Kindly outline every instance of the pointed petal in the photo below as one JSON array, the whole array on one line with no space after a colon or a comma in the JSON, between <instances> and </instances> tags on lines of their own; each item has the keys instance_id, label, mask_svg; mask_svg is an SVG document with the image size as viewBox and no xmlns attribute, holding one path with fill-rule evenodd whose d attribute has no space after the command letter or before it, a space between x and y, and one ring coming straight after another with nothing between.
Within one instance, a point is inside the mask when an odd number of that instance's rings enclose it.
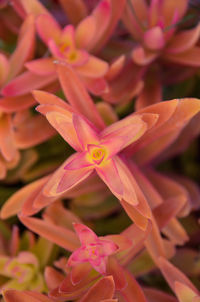
<instances>
[{"instance_id":1,"label":"pointed petal","mask_svg":"<svg viewBox=\"0 0 200 302\"><path fill-rule=\"evenodd\" d=\"M34 96L37 101L42 105L53 105L57 106L58 109L60 107L65 109L70 112L72 112L73 111L71 107L66 102L55 95L47 92L46 91L34 90L33 93ZM70 116L70 113L69 114Z\"/></svg>"},{"instance_id":2,"label":"pointed petal","mask_svg":"<svg viewBox=\"0 0 200 302\"><path fill-rule=\"evenodd\" d=\"M106 184L114 195L122 197L123 193L123 186L122 181L118 172L115 159L114 158L110 160L106 160L105 164L101 165L101 167L96 167L96 170L99 176Z\"/></svg>"},{"instance_id":3,"label":"pointed petal","mask_svg":"<svg viewBox=\"0 0 200 302\"><path fill-rule=\"evenodd\" d=\"M113 297L115 289L115 285L112 276L106 276L95 283L83 297L78 301L81 302L93 302L94 300L94 296L96 302L100 302L104 299L108 299Z\"/></svg>"},{"instance_id":4,"label":"pointed petal","mask_svg":"<svg viewBox=\"0 0 200 302\"><path fill-rule=\"evenodd\" d=\"M187 66L198 67L200 66L200 47L194 46L194 47L182 53L183 52L176 54L167 54L169 53L164 54L163 58L166 60L179 64Z\"/></svg>"},{"instance_id":5,"label":"pointed petal","mask_svg":"<svg viewBox=\"0 0 200 302\"><path fill-rule=\"evenodd\" d=\"M115 253L118 249L119 248L118 245L113 242L109 240L101 239L100 242L103 246L103 250L105 255L107 256L112 254Z\"/></svg>"},{"instance_id":6,"label":"pointed petal","mask_svg":"<svg viewBox=\"0 0 200 302\"><path fill-rule=\"evenodd\" d=\"M184 30L177 34L172 38L167 46L166 51L168 53L175 54L187 51L188 50L194 46L197 42L199 38L200 34L200 25L197 25L197 26L189 30Z\"/></svg>"},{"instance_id":7,"label":"pointed petal","mask_svg":"<svg viewBox=\"0 0 200 302\"><path fill-rule=\"evenodd\" d=\"M58 74L60 82L66 96L66 98L69 102L78 112L82 114L101 129L102 128L104 128L104 123L93 102L86 90L83 84L80 80L78 76L76 74L70 67L59 65L58 68Z\"/></svg>"},{"instance_id":8,"label":"pointed petal","mask_svg":"<svg viewBox=\"0 0 200 302\"><path fill-rule=\"evenodd\" d=\"M141 116L133 115L119 121L115 123L108 127L100 133L101 141L102 144L108 147L108 149L114 150L110 153L114 155L119 152L126 147L132 143L140 138L146 130L146 123L139 117Z\"/></svg>"},{"instance_id":9,"label":"pointed petal","mask_svg":"<svg viewBox=\"0 0 200 302\"><path fill-rule=\"evenodd\" d=\"M56 79L56 74L45 76L47 77L37 75L28 71L21 74L17 77L8 83L2 90L2 94L5 96L15 96L23 94L30 93L31 90L38 89L55 81Z\"/></svg>"},{"instance_id":10,"label":"pointed petal","mask_svg":"<svg viewBox=\"0 0 200 302\"><path fill-rule=\"evenodd\" d=\"M179 20L183 17L187 9L188 5L188 0L179 0L176 2L173 0L169 0L167 1L163 1L162 6L162 11L161 13L164 17L165 27L170 26L173 20L175 12L177 13L178 19Z\"/></svg>"},{"instance_id":11,"label":"pointed petal","mask_svg":"<svg viewBox=\"0 0 200 302\"><path fill-rule=\"evenodd\" d=\"M88 45L90 45L90 43L94 37L95 31L96 31L96 27L95 20L93 16L88 16L80 22L76 29L75 36L76 44L78 48L82 48L87 50Z\"/></svg>"},{"instance_id":12,"label":"pointed petal","mask_svg":"<svg viewBox=\"0 0 200 302\"><path fill-rule=\"evenodd\" d=\"M195 297L197 297L197 292L192 290L191 288L182 283L176 281L175 284L175 291L178 298L180 302L187 302L191 301L193 302ZM199 298L200 300L200 295Z\"/></svg>"},{"instance_id":13,"label":"pointed petal","mask_svg":"<svg viewBox=\"0 0 200 302\"><path fill-rule=\"evenodd\" d=\"M10 79L17 75L22 69L24 66L25 61L27 61L27 59L30 59L30 54L31 56L33 51L34 45L34 38L35 32L34 17L31 15L26 18L26 19L22 26L21 31L19 38L19 41L15 50L11 56L10 59L10 67L8 77L8 79Z\"/></svg>"},{"instance_id":14,"label":"pointed petal","mask_svg":"<svg viewBox=\"0 0 200 302\"><path fill-rule=\"evenodd\" d=\"M90 144L99 144L98 135L95 128L79 115L75 114L73 114L73 123L76 133L81 145L83 150L87 150L87 145Z\"/></svg>"},{"instance_id":15,"label":"pointed petal","mask_svg":"<svg viewBox=\"0 0 200 302\"><path fill-rule=\"evenodd\" d=\"M61 34L61 29L59 25L54 18L49 15L43 14L42 14L38 16L36 20L36 26L38 33L40 37L47 46L49 40L52 39L56 42L59 42Z\"/></svg>"},{"instance_id":16,"label":"pointed petal","mask_svg":"<svg viewBox=\"0 0 200 302\"><path fill-rule=\"evenodd\" d=\"M58 184L56 192L59 194L67 191L81 182L85 179L93 172L93 168L91 167L86 167L76 170L65 170L65 172Z\"/></svg>"},{"instance_id":17,"label":"pointed petal","mask_svg":"<svg viewBox=\"0 0 200 302\"><path fill-rule=\"evenodd\" d=\"M87 245L93 243L95 243L98 239L97 235L88 227L82 224L78 223L74 223L73 225L76 232L82 245Z\"/></svg>"},{"instance_id":18,"label":"pointed petal","mask_svg":"<svg viewBox=\"0 0 200 302\"><path fill-rule=\"evenodd\" d=\"M60 284L63 280L64 279L64 275L55 269L51 267L46 267L45 270L44 274L45 278L45 282L47 283L47 286L49 290L53 290L55 288L60 285Z\"/></svg>"},{"instance_id":19,"label":"pointed petal","mask_svg":"<svg viewBox=\"0 0 200 302\"><path fill-rule=\"evenodd\" d=\"M77 238L74 232L66 228L64 228L48 221L43 220L36 218L29 217L19 216L20 221L28 228L32 231L52 242L56 244L69 251L73 251L77 249L79 247L79 243Z\"/></svg>"},{"instance_id":20,"label":"pointed petal","mask_svg":"<svg viewBox=\"0 0 200 302\"><path fill-rule=\"evenodd\" d=\"M87 159L88 152L86 151L87 152L82 152L75 154L77 155L73 157L75 158L65 166L65 170L75 170L91 166L91 161L90 163Z\"/></svg>"},{"instance_id":21,"label":"pointed petal","mask_svg":"<svg viewBox=\"0 0 200 302\"><path fill-rule=\"evenodd\" d=\"M52 74L56 72L56 67L53 61L54 61L54 59L50 57L48 58L44 58L38 59L31 61L30 61L25 64L26 68L33 73L40 75L44 75L43 76Z\"/></svg>"},{"instance_id":22,"label":"pointed petal","mask_svg":"<svg viewBox=\"0 0 200 302\"><path fill-rule=\"evenodd\" d=\"M167 260L161 257L160 257L158 261L159 267L166 280L173 291L175 291L175 282L179 282L184 284L190 288L195 292L197 292L196 288L194 286L190 280L178 269Z\"/></svg>"},{"instance_id":23,"label":"pointed petal","mask_svg":"<svg viewBox=\"0 0 200 302\"><path fill-rule=\"evenodd\" d=\"M29 195L39 187L44 185L49 177L50 176L48 176L33 182L19 190L10 197L6 202L1 209L1 218L4 219L9 218L10 216L18 214L21 210L22 206L28 195Z\"/></svg>"},{"instance_id":24,"label":"pointed petal","mask_svg":"<svg viewBox=\"0 0 200 302\"><path fill-rule=\"evenodd\" d=\"M80 143L77 136L76 132L72 123L72 119L71 112L66 112L66 114L65 115L59 112L54 111L50 112L47 112L46 117L47 119L50 123L58 132L65 140L67 142L76 150L80 150Z\"/></svg>"},{"instance_id":25,"label":"pointed petal","mask_svg":"<svg viewBox=\"0 0 200 302\"><path fill-rule=\"evenodd\" d=\"M67 0L69 1L63 0L59 0L60 4L65 12L71 23L76 25L77 24L82 20L87 17L88 13L86 3L83 1L85 0L75 0L77 1L71 0Z\"/></svg>"},{"instance_id":26,"label":"pointed petal","mask_svg":"<svg viewBox=\"0 0 200 302\"><path fill-rule=\"evenodd\" d=\"M82 76L94 78L98 78L103 77L105 76L109 68L108 63L94 56L90 55L88 60L84 65L80 66L77 67L78 74L79 72L81 76Z\"/></svg>"}]
</instances>

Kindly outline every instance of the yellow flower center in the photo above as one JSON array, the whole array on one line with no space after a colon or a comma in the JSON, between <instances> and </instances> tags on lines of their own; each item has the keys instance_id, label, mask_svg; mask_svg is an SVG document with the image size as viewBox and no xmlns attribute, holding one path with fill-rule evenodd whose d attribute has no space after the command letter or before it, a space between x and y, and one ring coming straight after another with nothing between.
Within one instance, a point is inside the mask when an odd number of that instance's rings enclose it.
<instances>
[{"instance_id":1,"label":"yellow flower center","mask_svg":"<svg viewBox=\"0 0 200 302\"><path fill-rule=\"evenodd\" d=\"M91 158L93 162L99 165L104 160L106 155L106 151L103 147L94 145L88 145L88 150L90 154L90 158Z\"/></svg>"}]
</instances>

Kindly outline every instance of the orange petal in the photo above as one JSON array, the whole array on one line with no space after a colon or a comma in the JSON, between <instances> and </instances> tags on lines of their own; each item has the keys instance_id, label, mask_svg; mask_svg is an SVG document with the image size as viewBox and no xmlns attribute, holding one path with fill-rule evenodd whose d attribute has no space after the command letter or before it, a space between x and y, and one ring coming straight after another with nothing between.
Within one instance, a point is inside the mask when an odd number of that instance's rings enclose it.
<instances>
[{"instance_id":1,"label":"orange petal","mask_svg":"<svg viewBox=\"0 0 200 302\"><path fill-rule=\"evenodd\" d=\"M200 47L194 46L194 47L182 53L183 52L176 54L169 54L167 53L163 55L163 59L168 60L168 61L183 65L185 66L198 67L200 66Z\"/></svg>"},{"instance_id":2,"label":"orange petal","mask_svg":"<svg viewBox=\"0 0 200 302\"><path fill-rule=\"evenodd\" d=\"M103 77L105 76L107 72L109 67L107 62L103 61L103 60L91 55L90 55L88 60L84 65L80 66L79 65L76 69L81 76L89 77L94 78L98 78Z\"/></svg>"},{"instance_id":3,"label":"orange petal","mask_svg":"<svg viewBox=\"0 0 200 302\"><path fill-rule=\"evenodd\" d=\"M106 276L95 283L89 290L86 295L83 296L79 302L93 302L94 300L94 296L96 302L100 302L104 299L108 299L113 297L115 289L115 284L113 279L112 276Z\"/></svg>"},{"instance_id":4,"label":"orange petal","mask_svg":"<svg viewBox=\"0 0 200 302\"><path fill-rule=\"evenodd\" d=\"M86 4L85 4L84 0L75 0L77 1L71 0L67 0L69 1L63 0L59 0L60 4L65 12L71 23L76 25L77 24L82 20L87 17L88 13Z\"/></svg>"},{"instance_id":5,"label":"orange petal","mask_svg":"<svg viewBox=\"0 0 200 302\"><path fill-rule=\"evenodd\" d=\"M48 45L49 40L52 39L56 42L59 42L61 35L61 29L59 25L55 19L49 14L48 15L44 14L42 14L38 16L36 20L36 27L39 35L45 44Z\"/></svg>"},{"instance_id":6,"label":"orange petal","mask_svg":"<svg viewBox=\"0 0 200 302\"><path fill-rule=\"evenodd\" d=\"M56 244L69 251L73 251L77 249L80 245L77 237L74 232L66 228L59 226L58 226L53 223L49 221L43 220L36 218L29 217L19 216L20 221L28 228L32 231L52 242Z\"/></svg>"},{"instance_id":7,"label":"orange petal","mask_svg":"<svg viewBox=\"0 0 200 302\"><path fill-rule=\"evenodd\" d=\"M95 20L93 16L88 16L80 22L76 29L75 34L75 38L77 47L80 48L87 50L88 48L88 46L92 40L94 36L96 28Z\"/></svg>"},{"instance_id":8,"label":"orange petal","mask_svg":"<svg viewBox=\"0 0 200 302\"><path fill-rule=\"evenodd\" d=\"M58 68L58 76L67 99L72 106L80 113L82 114L100 128L104 128L104 123L93 102L79 78L76 74L70 67L59 65Z\"/></svg>"},{"instance_id":9,"label":"orange petal","mask_svg":"<svg viewBox=\"0 0 200 302\"><path fill-rule=\"evenodd\" d=\"M11 115L7 114L3 114L2 118L1 116L0 119L0 149L3 156L7 161L11 161L15 156L17 151L15 143L14 144L13 133Z\"/></svg>"},{"instance_id":10,"label":"orange petal","mask_svg":"<svg viewBox=\"0 0 200 302\"><path fill-rule=\"evenodd\" d=\"M27 69L33 73L45 76L56 72L56 68L54 63L53 62L54 59L50 57L51 58L46 58L38 59L31 61L27 62L25 65Z\"/></svg>"},{"instance_id":11,"label":"orange petal","mask_svg":"<svg viewBox=\"0 0 200 302\"><path fill-rule=\"evenodd\" d=\"M34 40L35 30L34 19L32 15L29 15L25 20L25 21L22 26L19 38L19 41L15 50L11 56L10 59L10 65L8 77L9 80L15 76L21 71L24 66L25 61L29 59L32 54L34 46Z\"/></svg>"}]
</instances>

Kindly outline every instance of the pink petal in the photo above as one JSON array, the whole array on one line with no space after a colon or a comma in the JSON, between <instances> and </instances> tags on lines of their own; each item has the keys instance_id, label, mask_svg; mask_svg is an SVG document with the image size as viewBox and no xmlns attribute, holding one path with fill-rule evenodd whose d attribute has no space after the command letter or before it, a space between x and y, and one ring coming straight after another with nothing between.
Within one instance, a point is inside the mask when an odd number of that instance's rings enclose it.
<instances>
[{"instance_id":1,"label":"pink petal","mask_svg":"<svg viewBox=\"0 0 200 302\"><path fill-rule=\"evenodd\" d=\"M27 62L25 65L27 69L33 73L40 75L44 75L43 76L55 73L56 72L56 68L54 63L53 62L53 58L40 58L42 59L38 59L31 61Z\"/></svg>"},{"instance_id":2,"label":"pink petal","mask_svg":"<svg viewBox=\"0 0 200 302\"><path fill-rule=\"evenodd\" d=\"M28 71L21 74L17 77L8 83L2 90L2 94L5 96L15 96L23 94L30 93L31 90L38 89L55 81L56 79L56 74L51 75L47 76L46 77L37 75Z\"/></svg>"},{"instance_id":3,"label":"pink petal","mask_svg":"<svg viewBox=\"0 0 200 302\"><path fill-rule=\"evenodd\" d=\"M84 119L79 115L75 114L73 114L73 124L78 138L83 149L83 150L87 150L87 145L90 144L99 144L98 135L95 128L93 130L92 125L91 125Z\"/></svg>"},{"instance_id":4,"label":"pink petal","mask_svg":"<svg viewBox=\"0 0 200 302\"><path fill-rule=\"evenodd\" d=\"M91 99L84 86L77 75L70 67L59 65L58 68L58 74L60 82L66 96L66 98L69 102L78 112L82 114L101 129L104 128L104 123L94 104L92 99Z\"/></svg>"},{"instance_id":5,"label":"pink petal","mask_svg":"<svg viewBox=\"0 0 200 302\"><path fill-rule=\"evenodd\" d=\"M102 41L100 40L105 39L105 34L109 34L108 30L111 20L112 13L111 4L108 0L103 0L99 2L97 6L94 10L91 15L94 19L95 25L95 34L93 37L89 46L89 49L93 51L93 52L98 50L97 49L101 47ZM101 21L104 20L104 22Z\"/></svg>"},{"instance_id":6,"label":"pink petal","mask_svg":"<svg viewBox=\"0 0 200 302\"><path fill-rule=\"evenodd\" d=\"M84 248L80 247L80 248L74 251L68 259L67 265L70 267L74 267L79 264L83 263L88 262L88 257Z\"/></svg>"},{"instance_id":7,"label":"pink petal","mask_svg":"<svg viewBox=\"0 0 200 302\"><path fill-rule=\"evenodd\" d=\"M99 176L106 184L114 195L116 195L118 199L119 195L121 198L123 194L123 184L121 179L117 168L115 159L114 158L110 160L106 160L106 162L102 165L98 167L96 167L96 170Z\"/></svg>"},{"instance_id":8,"label":"pink petal","mask_svg":"<svg viewBox=\"0 0 200 302\"><path fill-rule=\"evenodd\" d=\"M93 168L89 167L85 167L87 168L81 168L77 170L67 170L59 182L58 185L56 192L58 193L62 193L67 191L81 182L85 179L93 172Z\"/></svg>"},{"instance_id":9,"label":"pink petal","mask_svg":"<svg viewBox=\"0 0 200 302\"><path fill-rule=\"evenodd\" d=\"M82 48L87 50L88 45L90 45L90 43L94 37L95 32L96 28L95 20L93 16L88 16L80 22L76 29L75 36L76 44L78 48Z\"/></svg>"},{"instance_id":10,"label":"pink petal","mask_svg":"<svg viewBox=\"0 0 200 302\"><path fill-rule=\"evenodd\" d=\"M59 42L61 35L61 29L59 25L55 19L49 15L43 14L42 14L38 16L36 20L36 26L38 33L40 37L47 46L49 40L52 39L56 42Z\"/></svg>"},{"instance_id":11,"label":"pink petal","mask_svg":"<svg viewBox=\"0 0 200 302\"><path fill-rule=\"evenodd\" d=\"M130 144L137 140L143 135L146 130L146 123L142 120L140 116L134 115L130 115L130 116L119 121L106 128L100 134L101 139L101 143L107 145L109 149L109 145L112 151L113 148L113 154L119 152Z\"/></svg>"},{"instance_id":12,"label":"pink petal","mask_svg":"<svg viewBox=\"0 0 200 302\"><path fill-rule=\"evenodd\" d=\"M82 245L86 245L86 246L92 243L96 243L98 239L97 235L88 227L82 224L78 223L74 223L73 225L76 232L79 238Z\"/></svg>"},{"instance_id":13,"label":"pink petal","mask_svg":"<svg viewBox=\"0 0 200 302\"><path fill-rule=\"evenodd\" d=\"M83 76L82 81L87 89L91 94L99 96L100 95L107 92L109 90L107 81L103 78L88 78L84 77Z\"/></svg>"},{"instance_id":14,"label":"pink petal","mask_svg":"<svg viewBox=\"0 0 200 302\"><path fill-rule=\"evenodd\" d=\"M108 63L94 56L90 55L88 60L84 65L80 66L77 67L77 69L78 73L82 76L94 78L99 78L105 76L108 70Z\"/></svg>"},{"instance_id":15,"label":"pink petal","mask_svg":"<svg viewBox=\"0 0 200 302\"><path fill-rule=\"evenodd\" d=\"M71 48L75 48L75 30L73 25L67 25L67 27L66 25L62 31L60 42L65 44Z\"/></svg>"},{"instance_id":16,"label":"pink petal","mask_svg":"<svg viewBox=\"0 0 200 302\"><path fill-rule=\"evenodd\" d=\"M100 243L102 244L104 253L106 256L110 255L114 253L119 249L118 245L113 242L109 240L102 240L101 238Z\"/></svg>"},{"instance_id":17,"label":"pink petal","mask_svg":"<svg viewBox=\"0 0 200 302\"><path fill-rule=\"evenodd\" d=\"M87 159L88 152L87 151L85 152L77 153L73 160L67 164L64 168L66 170L75 170L91 166L92 164Z\"/></svg>"},{"instance_id":18,"label":"pink petal","mask_svg":"<svg viewBox=\"0 0 200 302\"><path fill-rule=\"evenodd\" d=\"M17 75L23 68L24 66L25 60L26 62L28 58L29 60L31 55L32 57L32 54L34 46L34 40L35 30L34 19L32 15L31 15L26 18L26 19L21 28L20 36L19 37L19 41L15 50L11 56L10 59L10 67L8 77L10 79Z\"/></svg>"},{"instance_id":19,"label":"pink petal","mask_svg":"<svg viewBox=\"0 0 200 302\"><path fill-rule=\"evenodd\" d=\"M144 42L146 47L151 50L159 50L163 48L165 44L165 42L164 35L162 29L158 26L156 26L148 30L144 33Z\"/></svg>"},{"instance_id":20,"label":"pink petal","mask_svg":"<svg viewBox=\"0 0 200 302\"><path fill-rule=\"evenodd\" d=\"M11 97L2 97L0 100L0 109L7 113L11 113L23 110L32 107L34 104L35 106L35 101L33 97L29 94L27 94L27 95Z\"/></svg>"}]
</instances>

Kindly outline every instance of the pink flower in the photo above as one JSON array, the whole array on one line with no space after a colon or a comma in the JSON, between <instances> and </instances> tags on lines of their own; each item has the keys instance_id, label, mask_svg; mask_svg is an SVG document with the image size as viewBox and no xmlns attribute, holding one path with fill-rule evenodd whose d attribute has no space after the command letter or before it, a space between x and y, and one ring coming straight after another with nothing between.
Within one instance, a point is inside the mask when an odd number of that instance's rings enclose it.
<instances>
[{"instance_id":1,"label":"pink flower","mask_svg":"<svg viewBox=\"0 0 200 302\"><path fill-rule=\"evenodd\" d=\"M75 222L74 227L76 232L79 238L81 243L81 247L72 253L72 254L68 260L68 266L76 266L76 265L81 263L88 262L92 265L95 270L102 274L106 274L106 263L107 257L115 252L118 248L118 246L114 243L112 241L100 239L97 236L91 229L81 224Z\"/></svg>"}]
</instances>

